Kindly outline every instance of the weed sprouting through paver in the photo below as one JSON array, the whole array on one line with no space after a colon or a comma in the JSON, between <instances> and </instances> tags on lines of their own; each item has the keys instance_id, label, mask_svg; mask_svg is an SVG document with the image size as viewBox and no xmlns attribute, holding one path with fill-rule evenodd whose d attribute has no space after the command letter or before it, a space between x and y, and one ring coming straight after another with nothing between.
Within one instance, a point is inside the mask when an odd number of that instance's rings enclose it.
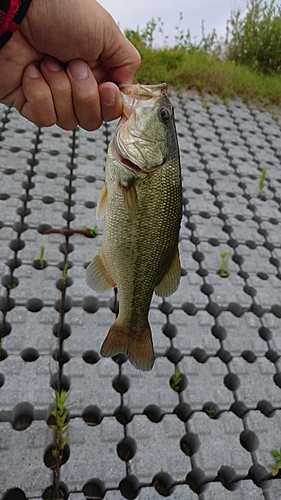
<instances>
[{"instance_id":1,"label":"weed sprouting through paver","mask_svg":"<svg viewBox=\"0 0 281 500\"><path fill-rule=\"evenodd\" d=\"M265 182L267 171L267 169L266 168L262 168L259 184L259 189L258 198L262 200L264 200L266 199L264 193L263 193Z\"/></svg>"},{"instance_id":2,"label":"weed sprouting through paver","mask_svg":"<svg viewBox=\"0 0 281 500\"><path fill-rule=\"evenodd\" d=\"M272 449L271 454L275 461L275 465L269 467L271 471L273 476L277 476L277 475L281 470L281 448L278 450L273 450Z\"/></svg>"},{"instance_id":3,"label":"weed sprouting through paver","mask_svg":"<svg viewBox=\"0 0 281 500\"><path fill-rule=\"evenodd\" d=\"M218 272L221 277L228 277L229 275L228 270L228 266L229 256L227 252L221 252L220 256L221 258L221 260L219 272Z\"/></svg>"},{"instance_id":4,"label":"weed sprouting through paver","mask_svg":"<svg viewBox=\"0 0 281 500\"><path fill-rule=\"evenodd\" d=\"M171 378L170 383L171 387L175 392L179 392L179 385L182 379L182 375L179 369L176 369L176 370L172 377Z\"/></svg>"},{"instance_id":5,"label":"weed sprouting through paver","mask_svg":"<svg viewBox=\"0 0 281 500\"><path fill-rule=\"evenodd\" d=\"M42 270L44 267L44 260L45 246L41 245L43 246L40 246L40 253L39 257L40 267Z\"/></svg>"}]
</instances>

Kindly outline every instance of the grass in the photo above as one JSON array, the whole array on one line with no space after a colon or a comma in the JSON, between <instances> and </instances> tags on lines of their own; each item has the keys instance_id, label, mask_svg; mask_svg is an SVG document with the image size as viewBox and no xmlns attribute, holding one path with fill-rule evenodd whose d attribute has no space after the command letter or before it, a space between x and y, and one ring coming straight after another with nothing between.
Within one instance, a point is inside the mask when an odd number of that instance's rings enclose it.
<instances>
[{"instance_id":1,"label":"grass","mask_svg":"<svg viewBox=\"0 0 281 500\"><path fill-rule=\"evenodd\" d=\"M211 35L205 35L203 24L202 33L202 39L198 42L192 42L190 31L184 33L180 26L176 27L174 46L168 46L165 40L163 48L154 47L154 35L157 31L166 32L160 17L157 22L152 19L143 31L126 31L126 35L139 51L142 58L142 63L136 75L135 81L148 84L153 84L164 81L171 87L177 90L184 89L193 89L203 94L208 93L219 96L225 101L231 98L240 97L244 102L262 105L268 107L281 105L281 26L281 7L275 7L274 0L268 5L259 0L251 0L248 5L246 13L239 10L232 12L226 27L226 38L219 40L214 30Z\"/></svg>"}]
</instances>

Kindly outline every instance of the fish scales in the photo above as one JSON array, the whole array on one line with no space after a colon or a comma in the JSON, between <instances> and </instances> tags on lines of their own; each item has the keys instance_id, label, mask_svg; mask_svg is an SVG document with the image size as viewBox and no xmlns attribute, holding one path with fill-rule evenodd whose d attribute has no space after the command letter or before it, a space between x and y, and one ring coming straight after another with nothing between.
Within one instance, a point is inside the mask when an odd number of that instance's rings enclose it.
<instances>
[{"instance_id":1,"label":"fish scales","mask_svg":"<svg viewBox=\"0 0 281 500\"><path fill-rule=\"evenodd\" d=\"M160 295L169 295L177 288L180 277L180 266L178 254L178 237L182 211L181 180L179 156L172 106L166 94L164 85L154 86L125 86L124 105L124 113L108 151L106 170L105 186L98 203L98 215L105 215L105 223L101 251L87 269L87 283L96 290L101 291L117 286L119 302L119 313L115 323L111 328L101 350L101 355L110 356L123 352L127 354L133 365L144 370L151 369L154 361L154 355L148 316L153 291ZM148 92L150 97L142 99L142 92Z\"/></svg>"}]
</instances>

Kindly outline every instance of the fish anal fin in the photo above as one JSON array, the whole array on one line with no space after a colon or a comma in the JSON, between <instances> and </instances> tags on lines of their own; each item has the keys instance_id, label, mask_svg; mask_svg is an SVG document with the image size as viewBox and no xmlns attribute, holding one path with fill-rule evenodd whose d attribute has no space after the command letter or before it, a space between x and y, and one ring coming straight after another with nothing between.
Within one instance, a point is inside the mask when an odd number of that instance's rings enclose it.
<instances>
[{"instance_id":1,"label":"fish anal fin","mask_svg":"<svg viewBox=\"0 0 281 500\"><path fill-rule=\"evenodd\" d=\"M122 324L118 317L110 329L106 338L102 345L100 353L104 357L111 357L117 354L123 353L127 355L129 360L133 366L143 371L147 371L152 369L154 362L154 353L151 330L148 322L141 328L132 328L122 325Z\"/></svg>"},{"instance_id":2,"label":"fish anal fin","mask_svg":"<svg viewBox=\"0 0 281 500\"><path fill-rule=\"evenodd\" d=\"M167 272L159 284L155 288L155 294L161 297L165 297L169 296L177 290L180 281L181 269L179 256L179 252L178 248L177 248L173 259L169 268Z\"/></svg>"},{"instance_id":3,"label":"fish anal fin","mask_svg":"<svg viewBox=\"0 0 281 500\"><path fill-rule=\"evenodd\" d=\"M101 250L93 260L88 266L86 270L86 281L89 287L100 293L113 289L115 285L107 269L102 252Z\"/></svg>"},{"instance_id":4,"label":"fish anal fin","mask_svg":"<svg viewBox=\"0 0 281 500\"><path fill-rule=\"evenodd\" d=\"M99 196L96 211L96 216L97 220L101 219L105 216L106 212L107 206L108 193L106 184L105 184Z\"/></svg>"},{"instance_id":5,"label":"fish anal fin","mask_svg":"<svg viewBox=\"0 0 281 500\"><path fill-rule=\"evenodd\" d=\"M126 183L127 184L124 184L120 182L119 185L123 195L125 207L128 215L131 221L135 220L138 212L138 198L134 178L130 178Z\"/></svg>"}]
</instances>

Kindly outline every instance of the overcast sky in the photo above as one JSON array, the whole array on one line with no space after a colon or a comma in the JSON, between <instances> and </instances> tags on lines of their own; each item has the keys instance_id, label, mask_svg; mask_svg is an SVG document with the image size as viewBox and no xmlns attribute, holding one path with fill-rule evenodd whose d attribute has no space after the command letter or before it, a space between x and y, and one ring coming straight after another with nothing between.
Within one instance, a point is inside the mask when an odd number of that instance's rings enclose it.
<instances>
[{"instance_id":1,"label":"overcast sky","mask_svg":"<svg viewBox=\"0 0 281 500\"><path fill-rule=\"evenodd\" d=\"M190 29L192 38L201 39L201 22L204 20L206 34L211 33L214 28L219 36L224 36L226 32L226 23L230 16L230 11L239 8L246 9L247 0L99 0L100 4L109 11L122 30L127 29L136 30L138 26L142 30L148 21L154 18L156 21L160 16L165 25L165 34L169 35L172 43L175 32L175 28L179 22L179 13L182 12L183 16L181 27L185 32ZM161 34L157 38L157 44L161 43ZM276 0L275 4L281 4L281 0Z\"/></svg>"}]
</instances>

